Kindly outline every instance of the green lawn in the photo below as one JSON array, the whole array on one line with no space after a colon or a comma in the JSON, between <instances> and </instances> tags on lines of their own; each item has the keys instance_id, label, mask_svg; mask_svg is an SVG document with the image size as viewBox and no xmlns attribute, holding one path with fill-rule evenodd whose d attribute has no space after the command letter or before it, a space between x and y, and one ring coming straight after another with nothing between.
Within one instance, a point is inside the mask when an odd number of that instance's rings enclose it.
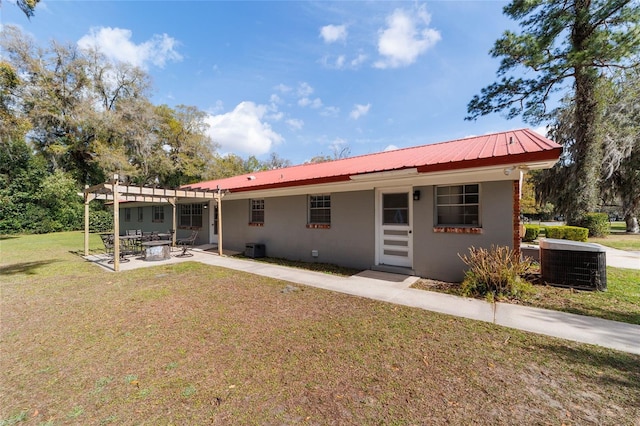
<instances>
[{"instance_id":1,"label":"green lawn","mask_svg":"<svg viewBox=\"0 0 640 426\"><path fill-rule=\"evenodd\" d=\"M603 425L636 424L640 414L640 356L508 329L484 323L312 288L267 278L191 262L116 273L104 271L74 253L82 248L82 233L65 233L0 239L0 343L0 424L60 425L65 424L356 424L360 425L403 424L599 424ZM100 241L92 236L92 247L100 247Z\"/></svg>"}]
</instances>

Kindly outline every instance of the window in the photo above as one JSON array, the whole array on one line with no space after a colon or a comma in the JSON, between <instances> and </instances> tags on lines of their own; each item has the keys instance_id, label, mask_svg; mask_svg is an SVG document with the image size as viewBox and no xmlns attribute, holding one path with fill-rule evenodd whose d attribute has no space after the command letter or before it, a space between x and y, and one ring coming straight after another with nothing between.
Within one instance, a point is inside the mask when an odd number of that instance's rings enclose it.
<instances>
[{"instance_id":1,"label":"window","mask_svg":"<svg viewBox=\"0 0 640 426\"><path fill-rule=\"evenodd\" d=\"M442 186L436 187L436 207L437 225L472 226L480 226L479 215L479 184L468 184L466 185Z\"/></svg>"},{"instance_id":2,"label":"window","mask_svg":"<svg viewBox=\"0 0 640 426\"><path fill-rule=\"evenodd\" d=\"M143 207L138 207L137 210L137 221L139 222L143 222Z\"/></svg>"},{"instance_id":3,"label":"window","mask_svg":"<svg viewBox=\"0 0 640 426\"><path fill-rule=\"evenodd\" d=\"M405 192L406 193L387 193L383 194L383 210L382 219L384 225L409 225L409 194Z\"/></svg>"},{"instance_id":4,"label":"window","mask_svg":"<svg viewBox=\"0 0 640 426\"><path fill-rule=\"evenodd\" d=\"M180 207L180 216L179 225L180 227L195 228L202 228L202 216L203 208L202 204L181 204Z\"/></svg>"},{"instance_id":5,"label":"window","mask_svg":"<svg viewBox=\"0 0 640 426\"><path fill-rule=\"evenodd\" d=\"M249 201L251 206L250 217L250 223L255 224L263 224L265 217L265 212L264 199L253 199Z\"/></svg>"},{"instance_id":6,"label":"window","mask_svg":"<svg viewBox=\"0 0 640 426\"><path fill-rule=\"evenodd\" d=\"M320 224L327 225L331 223L331 200L330 195L310 195L309 198L309 224Z\"/></svg>"},{"instance_id":7,"label":"window","mask_svg":"<svg viewBox=\"0 0 640 426\"><path fill-rule=\"evenodd\" d=\"M124 221L126 222L130 222L131 220L131 208L125 208L124 211Z\"/></svg>"},{"instance_id":8,"label":"window","mask_svg":"<svg viewBox=\"0 0 640 426\"><path fill-rule=\"evenodd\" d=\"M153 222L158 223L163 223L164 221L164 207L162 206L153 206L152 209L153 218Z\"/></svg>"}]
</instances>

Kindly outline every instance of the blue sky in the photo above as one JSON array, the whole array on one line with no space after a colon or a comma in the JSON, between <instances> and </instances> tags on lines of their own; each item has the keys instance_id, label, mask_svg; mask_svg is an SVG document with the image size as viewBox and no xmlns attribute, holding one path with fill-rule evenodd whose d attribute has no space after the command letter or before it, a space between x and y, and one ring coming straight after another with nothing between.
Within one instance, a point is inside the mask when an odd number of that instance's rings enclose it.
<instances>
[{"instance_id":1,"label":"blue sky","mask_svg":"<svg viewBox=\"0 0 640 426\"><path fill-rule=\"evenodd\" d=\"M487 53L505 29L517 29L516 24L502 15L503 1L450 1L428 2L336 1L332 2L288 1L231 2L209 1L74 1L44 0L37 6L36 15L29 21L11 0L2 3L1 23L18 25L44 46L51 40L83 46L97 45L112 59L133 63L145 69L153 79L152 101L157 104L192 105L209 114L210 134L221 147L219 152L266 159L272 151L296 164L318 155L330 155L348 146L352 156L529 126L518 119L508 120L496 113L471 122L464 121L468 101L495 80L499 62Z\"/></svg>"}]
</instances>

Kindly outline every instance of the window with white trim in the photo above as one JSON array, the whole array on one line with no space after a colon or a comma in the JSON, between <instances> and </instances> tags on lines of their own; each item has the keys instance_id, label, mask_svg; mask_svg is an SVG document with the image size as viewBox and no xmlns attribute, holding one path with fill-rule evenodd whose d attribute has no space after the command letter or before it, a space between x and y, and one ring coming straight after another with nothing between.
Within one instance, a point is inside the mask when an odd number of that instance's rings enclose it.
<instances>
[{"instance_id":1,"label":"window with white trim","mask_svg":"<svg viewBox=\"0 0 640 426\"><path fill-rule=\"evenodd\" d=\"M202 228L202 220L203 204L180 204L179 226L189 228Z\"/></svg>"},{"instance_id":2,"label":"window with white trim","mask_svg":"<svg viewBox=\"0 0 640 426\"><path fill-rule=\"evenodd\" d=\"M479 184L467 184L463 185L440 186L436 187L436 217L437 225L456 226L467 227L465 226L476 227L480 226L480 203Z\"/></svg>"},{"instance_id":3,"label":"window with white trim","mask_svg":"<svg viewBox=\"0 0 640 426\"><path fill-rule=\"evenodd\" d=\"M314 224L327 225L331 224L331 195L309 195L309 212L308 223L314 225Z\"/></svg>"},{"instance_id":4,"label":"window with white trim","mask_svg":"<svg viewBox=\"0 0 640 426\"><path fill-rule=\"evenodd\" d=\"M131 220L131 208L125 208L124 211L124 221L126 222L130 222Z\"/></svg>"},{"instance_id":5,"label":"window with white trim","mask_svg":"<svg viewBox=\"0 0 640 426\"><path fill-rule=\"evenodd\" d=\"M263 224L265 220L265 206L264 199L250 199L250 223L255 224Z\"/></svg>"},{"instance_id":6,"label":"window with white trim","mask_svg":"<svg viewBox=\"0 0 640 426\"><path fill-rule=\"evenodd\" d=\"M143 207L138 207L137 210L137 220L138 222L142 222L144 221L143 212Z\"/></svg>"}]
</instances>

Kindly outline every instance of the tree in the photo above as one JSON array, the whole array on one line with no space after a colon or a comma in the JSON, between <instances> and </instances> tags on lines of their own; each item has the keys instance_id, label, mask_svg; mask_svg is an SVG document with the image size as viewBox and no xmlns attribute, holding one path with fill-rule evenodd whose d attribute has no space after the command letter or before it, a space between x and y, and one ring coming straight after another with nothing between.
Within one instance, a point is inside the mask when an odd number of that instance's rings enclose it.
<instances>
[{"instance_id":1,"label":"tree","mask_svg":"<svg viewBox=\"0 0 640 426\"><path fill-rule=\"evenodd\" d=\"M17 0L17 4L24 13L29 18L35 15L35 9L36 5L41 1L39 0Z\"/></svg>"},{"instance_id":2,"label":"tree","mask_svg":"<svg viewBox=\"0 0 640 426\"><path fill-rule=\"evenodd\" d=\"M19 90L21 83L20 79L12 65L4 61L0 61L0 147L17 140L23 139L30 127L28 120L21 115L18 109L15 93Z\"/></svg>"},{"instance_id":3,"label":"tree","mask_svg":"<svg viewBox=\"0 0 640 426\"><path fill-rule=\"evenodd\" d=\"M159 144L168 156L170 167L167 173L159 177L159 184L174 187L186 184L213 178L215 162L214 154L218 146L207 134L208 126L205 120L207 114L193 106L178 105L175 110L164 105L155 108L159 119L159 125L155 134L158 139Z\"/></svg>"},{"instance_id":4,"label":"tree","mask_svg":"<svg viewBox=\"0 0 640 426\"><path fill-rule=\"evenodd\" d=\"M506 15L517 21L524 30L520 35L507 30L496 42L491 52L492 56L502 58L497 74L502 79L482 89L481 96L474 96L468 106L468 120L494 112L507 111L507 117L512 118L521 114L530 123L539 123L552 113L547 107L553 93L567 90L570 83L575 103L575 118L571 138L578 154L575 158L575 210L569 212L568 221L575 224L586 212L595 210L599 199L599 172L603 154L603 143L596 130L595 124L601 112L594 91L602 74L613 67L631 67L639 65L636 56L640 51L640 32L637 27L640 20L640 8L634 0L514 0L503 9Z\"/></svg>"},{"instance_id":5,"label":"tree","mask_svg":"<svg viewBox=\"0 0 640 426\"><path fill-rule=\"evenodd\" d=\"M18 7L22 10L25 15L29 18L33 17L35 15L35 11L36 5L41 1L39 0L16 0L16 3ZM1 6L2 1L0 0L0 8Z\"/></svg>"},{"instance_id":6,"label":"tree","mask_svg":"<svg viewBox=\"0 0 640 426\"><path fill-rule=\"evenodd\" d=\"M618 72L604 84L601 90L605 105L601 126L605 147L605 153L602 165L602 192L608 201L619 201L622 208L622 213L626 223L627 232L639 233L640 229L637 218L640 213L640 106L638 102L640 95L640 69L633 69Z\"/></svg>"},{"instance_id":7,"label":"tree","mask_svg":"<svg viewBox=\"0 0 640 426\"><path fill-rule=\"evenodd\" d=\"M291 166L291 161L278 156L278 153L272 152L269 157L270 158L263 163L262 168L265 170L271 170L283 168Z\"/></svg>"},{"instance_id":8,"label":"tree","mask_svg":"<svg viewBox=\"0 0 640 426\"><path fill-rule=\"evenodd\" d=\"M520 207L522 214L534 217L539 220L548 220L551 216L554 210L554 205L548 202L541 202L536 196L534 181L539 171L534 170L525 175L521 191L522 194L520 203Z\"/></svg>"},{"instance_id":9,"label":"tree","mask_svg":"<svg viewBox=\"0 0 640 426\"><path fill-rule=\"evenodd\" d=\"M603 110L594 126L603 142L604 152L598 169L599 177L599 191L601 204L612 203L620 205L627 224L627 232L638 232L637 217L640 207L640 106L637 101L640 96L640 69L620 70L609 78L603 78L597 86L594 95ZM553 138L563 144L565 148L560 162L551 169L543 171L535 175L537 193L542 199L551 201L556 204L559 211L566 212L575 208L575 198L571 196L576 189L575 170L578 164L576 160L581 153L577 148L574 137L576 124L574 110L577 104L569 97L558 110L551 132Z\"/></svg>"}]
</instances>

